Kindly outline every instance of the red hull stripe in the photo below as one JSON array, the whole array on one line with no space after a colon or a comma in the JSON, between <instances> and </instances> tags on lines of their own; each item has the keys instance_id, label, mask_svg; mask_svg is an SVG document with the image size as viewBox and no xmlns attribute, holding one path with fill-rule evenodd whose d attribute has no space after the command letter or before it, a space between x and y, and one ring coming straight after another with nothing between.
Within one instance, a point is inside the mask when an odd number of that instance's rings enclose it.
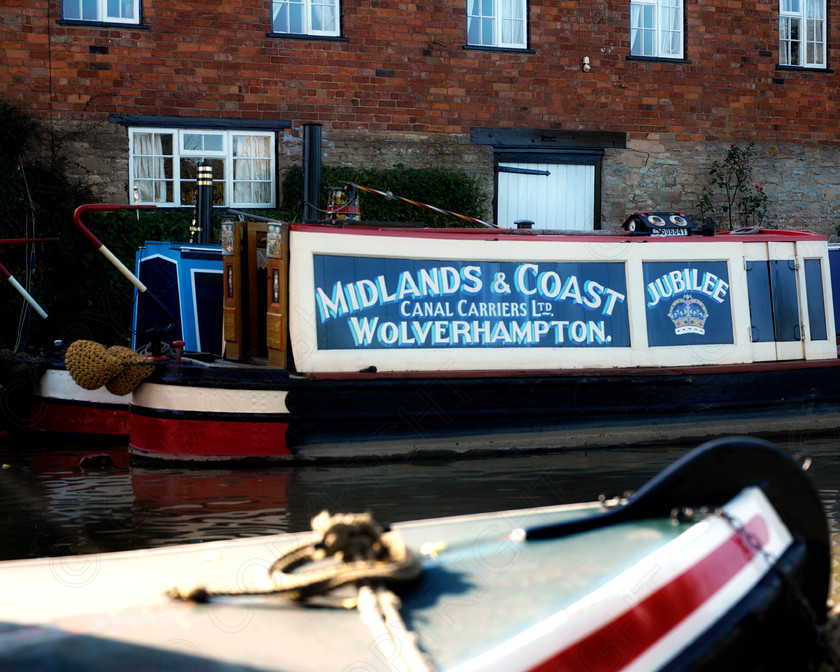
<instances>
[{"instance_id":1,"label":"red hull stripe","mask_svg":"<svg viewBox=\"0 0 840 672\"><path fill-rule=\"evenodd\" d=\"M45 402L33 402L30 408L30 430L83 435L129 436L129 413L127 405L115 408L103 404L63 403L55 401Z\"/></svg>"},{"instance_id":2,"label":"red hull stripe","mask_svg":"<svg viewBox=\"0 0 840 672\"><path fill-rule=\"evenodd\" d=\"M759 551L745 541L744 535L736 532L712 552L686 571L618 617L543 663L533 668L533 672L545 672L561 670L565 672L617 672L631 663L654 645L709 599L750 562ZM765 520L757 514L745 527L745 532L763 547L769 539L769 531Z\"/></svg>"},{"instance_id":3,"label":"red hull stripe","mask_svg":"<svg viewBox=\"0 0 840 672\"><path fill-rule=\"evenodd\" d=\"M215 420L165 419L157 417L149 417L132 413L130 417L130 447L151 456L184 458L194 456L204 459L216 457L287 457L291 455L286 444L285 436L288 423L272 422L242 422Z\"/></svg>"}]
</instances>

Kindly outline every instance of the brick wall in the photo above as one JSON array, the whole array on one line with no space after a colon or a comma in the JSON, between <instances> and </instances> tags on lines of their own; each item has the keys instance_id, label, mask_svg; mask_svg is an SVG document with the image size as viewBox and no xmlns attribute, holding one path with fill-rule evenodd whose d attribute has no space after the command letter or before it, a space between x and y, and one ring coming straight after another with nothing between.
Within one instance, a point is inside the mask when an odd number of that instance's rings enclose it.
<instances>
[{"instance_id":1,"label":"brick wall","mask_svg":"<svg viewBox=\"0 0 840 672\"><path fill-rule=\"evenodd\" d=\"M143 29L61 25L59 0L6 0L0 8L0 26L5 49L0 70L0 96L50 120L57 133L80 149L78 165L104 196L123 196L127 175L124 132L107 121L109 113L273 119L322 123L325 140L335 145L325 160L387 162L400 155L406 165L452 163L481 175L492 187L492 168L486 148L469 145L469 128L479 126L627 132L629 150L608 150L604 165L604 215L609 224L642 203L686 202L713 158L721 158L729 142L755 138L766 164L770 194L782 197L779 221L793 223L805 207L805 219L829 226L838 185L840 96L840 76L831 69L840 50L840 5L829 2L829 71L777 69L777 3L733 3L723 0L686 3L685 62L629 60L629 2L531 1L529 5L530 52L465 49L464 0L418 3L390 0L345 0L342 15L343 40L284 39L270 36L270 1L244 0L215 3L143 1ZM281 142L279 158L296 156L295 132ZM584 55L590 58L591 71L585 74L580 67Z\"/></svg>"}]
</instances>

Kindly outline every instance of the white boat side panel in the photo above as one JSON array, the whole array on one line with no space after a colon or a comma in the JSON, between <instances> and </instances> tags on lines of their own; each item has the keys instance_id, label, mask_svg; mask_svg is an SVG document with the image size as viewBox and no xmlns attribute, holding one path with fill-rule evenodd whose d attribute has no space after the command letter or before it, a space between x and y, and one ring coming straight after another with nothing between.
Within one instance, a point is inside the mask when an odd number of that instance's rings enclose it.
<instances>
[{"instance_id":1,"label":"white boat side panel","mask_svg":"<svg viewBox=\"0 0 840 672\"><path fill-rule=\"evenodd\" d=\"M645 288L639 279L643 262L653 261L726 262L732 286L744 285L745 273L743 259L745 243L691 238L687 245L664 240L636 243L597 240L587 241L515 240L459 240L363 235L339 235L306 231L293 231L291 247L296 251L291 257L289 319L292 345L298 370L306 372L351 372L375 366L378 371L434 371L463 370L566 369L747 363L755 360L749 321L749 303L745 291L732 291L730 297L733 331L733 343L698 346L649 347L645 315ZM629 307L630 347L545 347L371 348L319 350L317 346L317 319L315 300L314 254L346 256L442 260L521 262L574 262L582 260L597 262L626 261L627 301Z\"/></svg>"},{"instance_id":2,"label":"white boat side panel","mask_svg":"<svg viewBox=\"0 0 840 672\"><path fill-rule=\"evenodd\" d=\"M451 668L449 672L503 672L532 669L578 643L623 615L697 564L699 558L706 557L733 536L734 528L720 516L704 520L574 604L480 655ZM745 522L758 514L766 522L769 534L767 542L742 569L700 606L656 642L624 669L628 672L641 672L662 667L693 641L693 636L708 629L730 608L747 594L770 569L770 557L779 557L792 542L790 534L760 489L750 486L723 509L735 521Z\"/></svg>"},{"instance_id":3,"label":"white boat side panel","mask_svg":"<svg viewBox=\"0 0 840 672\"><path fill-rule=\"evenodd\" d=\"M68 371L64 370L50 369L43 374L40 381L38 395L45 399L52 399L76 402L108 404L128 406L129 400L128 395L122 396L114 395L104 387L94 390L88 390L76 385Z\"/></svg>"},{"instance_id":4,"label":"white boat side panel","mask_svg":"<svg viewBox=\"0 0 840 672\"><path fill-rule=\"evenodd\" d=\"M193 386L164 385L146 382L140 385L132 394L131 403L134 406L164 410L194 412L252 414L278 414L289 413L285 402L287 392L280 390L259 390L208 388Z\"/></svg>"}]
</instances>

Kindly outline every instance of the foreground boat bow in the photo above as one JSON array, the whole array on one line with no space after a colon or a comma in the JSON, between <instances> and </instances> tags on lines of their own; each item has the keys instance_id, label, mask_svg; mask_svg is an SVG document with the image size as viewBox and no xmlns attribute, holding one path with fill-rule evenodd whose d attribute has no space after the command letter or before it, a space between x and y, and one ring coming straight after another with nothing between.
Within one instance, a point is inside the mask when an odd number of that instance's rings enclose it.
<instances>
[{"instance_id":1,"label":"foreground boat bow","mask_svg":"<svg viewBox=\"0 0 840 672\"><path fill-rule=\"evenodd\" d=\"M705 444L622 503L569 505L404 523L393 526L409 550L424 553L420 579L401 588L400 617L415 638L424 665L441 670L744 670L801 669L814 647L816 630L826 613L830 552L825 516L814 488L793 460L758 439L730 439ZM310 534L296 534L63 559L53 558L0 563L0 667L4 670L111 670L115 660L138 669L277 670L409 670L396 660L401 642L351 610L280 598L268 569L273 559L299 545L311 549L322 543ZM206 604L173 600L164 591L189 582L206 586Z\"/></svg>"}]
</instances>

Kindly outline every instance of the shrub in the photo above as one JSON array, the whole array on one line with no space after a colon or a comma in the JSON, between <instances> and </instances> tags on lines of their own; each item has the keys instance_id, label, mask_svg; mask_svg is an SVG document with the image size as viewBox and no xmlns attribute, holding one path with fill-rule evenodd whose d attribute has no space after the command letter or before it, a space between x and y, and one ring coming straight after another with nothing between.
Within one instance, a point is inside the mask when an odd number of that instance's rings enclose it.
<instances>
[{"instance_id":1,"label":"shrub","mask_svg":"<svg viewBox=\"0 0 840 672\"><path fill-rule=\"evenodd\" d=\"M487 197L480 187L479 180L464 173L439 169L424 169L406 168L399 163L392 169L388 170L322 166L321 181L321 209L326 210L329 187L341 187L341 181L351 182L367 187L470 217L481 219L485 216L483 204ZM378 195L360 191L359 202L362 220L393 222L417 222L429 227L445 228L478 226L462 219ZM301 213L301 200L303 177L301 166L293 166L287 170L283 180L283 201L279 210L280 220L299 221Z\"/></svg>"},{"instance_id":2,"label":"shrub","mask_svg":"<svg viewBox=\"0 0 840 672\"><path fill-rule=\"evenodd\" d=\"M770 199L753 176L755 152L755 144L750 138L745 148L733 143L722 162L714 161L709 172L711 183L704 188L698 205L703 215L722 213L730 231L737 226L742 227L759 226L766 217Z\"/></svg>"}]
</instances>

